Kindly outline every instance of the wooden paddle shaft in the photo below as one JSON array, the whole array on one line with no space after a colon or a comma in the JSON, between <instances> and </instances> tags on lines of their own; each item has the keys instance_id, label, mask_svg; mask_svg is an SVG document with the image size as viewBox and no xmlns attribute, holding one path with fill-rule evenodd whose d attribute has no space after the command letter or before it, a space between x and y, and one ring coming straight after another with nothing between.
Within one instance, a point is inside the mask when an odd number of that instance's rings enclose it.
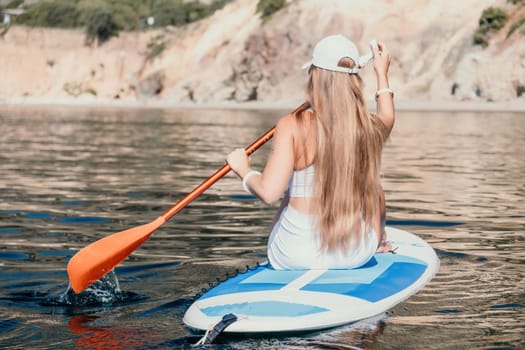
<instances>
[{"instance_id":1,"label":"wooden paddle shaft","mask_svg":"<svg viewBox=\"0 0 525 350\"><path fill-rule=\"evenodd\" d=\"M225 164L212 175L175 204L160 216L166 220L168 220L210 187L229 172L231 168L229 164ZM275 132L275 125L245 149L247 154L250 155L272 138Z\"/></svg>"}]
</instances>

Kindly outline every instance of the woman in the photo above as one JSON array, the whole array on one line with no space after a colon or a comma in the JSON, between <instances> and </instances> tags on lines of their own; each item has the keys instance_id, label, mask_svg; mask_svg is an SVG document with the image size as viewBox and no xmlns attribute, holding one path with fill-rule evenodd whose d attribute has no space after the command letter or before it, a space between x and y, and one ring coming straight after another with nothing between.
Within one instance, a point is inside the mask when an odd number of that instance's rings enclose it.
<instances>
[{"instance_id":1,"label":"woman","mask_svg":"<svg viewBox=\"0 0 525 350\"><path fill-rule=\"evenodd\" d=\"M268 245L268 260L275 269L288 269L355 268L363 265L377 252L388 252L391 247L386 241L384 229L385 215L384 195L380 183L380 165L382 148L394 124L393 93L388 84L388 70L391 58L389 50L382 44L372 46L377 84L377 115L370 114L367 110L362 90L362 81L357 72L366 65L366 57L360 57L354 44L342 35L335 35L324 38L315 46L312 61L305 65L309 70L309 79L306 91L306 102L294 112L281 118L277 124L274 139L274 147L262 174L250 168L250 161L243 149L238 149L227 155L227 161L235 172L243 181L243 187L266 203L271 203L284 196L274 222Z\"/></svg>"}]
</instances>

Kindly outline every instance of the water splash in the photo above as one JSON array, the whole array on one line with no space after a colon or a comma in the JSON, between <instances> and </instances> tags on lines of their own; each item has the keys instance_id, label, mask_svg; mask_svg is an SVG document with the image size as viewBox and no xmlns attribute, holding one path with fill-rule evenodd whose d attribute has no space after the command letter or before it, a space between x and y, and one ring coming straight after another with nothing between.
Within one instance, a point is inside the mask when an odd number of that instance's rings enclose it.
<instances>
[{"instance_id":1,"label":"water splash","mask_svg":"<svg viewBox=\"0 0 525 350\"><path fill-rule=\"evenodd\" d=\"M117 277L113 270L111 272L92 284L80 293L75 293L69 284L66 291L57 296L51 297L46 300L46 304L57 306L107 306L124 303L132 299L129 293L121 291Z\"/></svg>"}]
</instances>

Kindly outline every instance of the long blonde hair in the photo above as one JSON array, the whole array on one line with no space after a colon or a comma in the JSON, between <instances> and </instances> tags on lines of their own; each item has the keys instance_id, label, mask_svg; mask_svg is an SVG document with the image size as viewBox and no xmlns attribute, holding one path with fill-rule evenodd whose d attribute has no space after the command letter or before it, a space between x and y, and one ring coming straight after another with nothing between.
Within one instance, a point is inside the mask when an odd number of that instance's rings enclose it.
<instances>
[{"instance_id":1,"label":"long blonde hair","mask_svg":"<svg viewBox=\"0 0 525 350\"><path fill-rule=\"evenodd\" d=\"M310 76L306 91L306 103L295 114L300 128L304 128L304 110L313 109L314 128L316 137L316 152L313 158L315 166L314 182L316 197L319 201L318 229L321 235L321 248L325 251L331 252L345 249L359 243L363 226L367 231L373 224L373 220L378 214L381 191L380 178L381 153L388 132L381 120L368 112L362 90L362 81L359 75L328 71L313 66L310 70ZM352 68L355 64L350 58L344 58L339 62L340 66ZM302 142L306 146L306 138Z\"/></svg>"}]
</instances>

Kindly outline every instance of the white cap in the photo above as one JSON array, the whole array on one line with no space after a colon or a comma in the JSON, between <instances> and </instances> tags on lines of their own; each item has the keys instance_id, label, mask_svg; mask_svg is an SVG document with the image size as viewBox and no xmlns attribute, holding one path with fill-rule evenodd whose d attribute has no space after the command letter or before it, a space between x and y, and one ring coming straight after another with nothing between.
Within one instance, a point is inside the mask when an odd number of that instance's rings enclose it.
<instances>
[{"instance_id":1,"label":"white cap","mask_svg":"<svg viewBox=\"0 0 525 350\"><path fill-rule=\"evenodd\" d=\"M360 56L357 47L353 42L342 35L331 35L333 36L328 36L319 41L314 48L312 59L310 62L304 64L302 68L305 69L313 65L314 66L331 71L342 72L353 74L358 73L360 69L364 67L373 57L372 52L364 56ZM351 58L357 65L353 68L347 68L338 66L339 61L346 57Z\"/></svg>"}]
</instances>

